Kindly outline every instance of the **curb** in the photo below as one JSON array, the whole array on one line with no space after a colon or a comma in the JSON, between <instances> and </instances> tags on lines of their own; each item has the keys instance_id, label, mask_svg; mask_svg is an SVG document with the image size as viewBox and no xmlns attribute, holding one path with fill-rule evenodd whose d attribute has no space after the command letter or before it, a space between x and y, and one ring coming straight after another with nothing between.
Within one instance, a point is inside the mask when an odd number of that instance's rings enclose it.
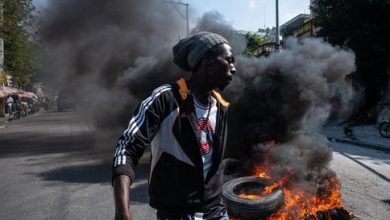
<instances>
[{"instance_id":1,"label":"curb","mask_svg":"<svg viewBox=\"0 0 390 220\"><path fill-rule=\"evenodd\" d=\"M371 144L363 142L351 140L337 138L331 137L327 137L328 141L342 143L344 143L356 145L362 147L371 149L385 152L386 153L390 153L390 148L382 145L379 145Z\"/></svg>"}]
</instances>

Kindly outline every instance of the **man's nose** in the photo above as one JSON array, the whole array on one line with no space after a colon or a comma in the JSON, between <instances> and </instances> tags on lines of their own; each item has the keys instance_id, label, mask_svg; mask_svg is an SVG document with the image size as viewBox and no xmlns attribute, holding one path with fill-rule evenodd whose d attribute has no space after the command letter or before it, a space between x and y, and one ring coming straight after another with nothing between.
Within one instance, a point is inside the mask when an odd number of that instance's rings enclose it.
<instances>
[{"instance_id":1,"label":"man's nose","mask_svg":"<svg viewBox=\"0 0 390 220\"><path fill-rule=\"evenodd\" d=\"M230 73L233 74L237 73L236 72L236 69L234 64L232 63L229 64L230 69Z\"/></svg>"}]
</instances>

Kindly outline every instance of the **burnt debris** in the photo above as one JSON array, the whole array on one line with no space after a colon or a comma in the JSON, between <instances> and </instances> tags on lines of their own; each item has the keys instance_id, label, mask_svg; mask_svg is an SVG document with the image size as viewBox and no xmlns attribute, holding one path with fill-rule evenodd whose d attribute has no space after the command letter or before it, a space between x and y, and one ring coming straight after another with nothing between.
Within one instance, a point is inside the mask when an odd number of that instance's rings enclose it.
<instances>
[{"instance_id":1,"label":"burnt debris","mask_svg":"<svg viewBox=\"0 0 390 220\"><path fill-rule=\"evenodd\" d=\"M319 211L315 214L317 215L310 215L305 217L304 220L349 220L355 217L354 216L354 215L343 208L334 208L334 209L323 211Z\"/></svg>"}]
</instances>

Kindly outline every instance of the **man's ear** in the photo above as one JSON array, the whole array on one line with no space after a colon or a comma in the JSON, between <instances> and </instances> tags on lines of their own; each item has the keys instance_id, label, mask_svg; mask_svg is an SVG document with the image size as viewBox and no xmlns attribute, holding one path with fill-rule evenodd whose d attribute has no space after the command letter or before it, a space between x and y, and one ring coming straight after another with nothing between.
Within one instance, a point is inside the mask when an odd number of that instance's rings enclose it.
<instances>
[{"instance_id":1,"label":"man's ear","mask_svg":"<svg viewBox=\"0 0 390 220\"><path fill-rule=\"evenodd\" d=\"M204 70L206 70L212 66L215 62L215 60L210 57L207 57L202 60L202 64L204 68Z\"/></svg>"},{"instance_id":2,"label":"man's ear","mask_svg":"<svg viewBox=\"0 0 390 220\"><path fill-rule=\"evenodd\" d=\"M201 62L199 68L199 72L201 72L207 77L209 77L209 74L210 70L209 70L211 67L213 63L213 61L207 58L203 58Z\"/></svg>"},{"instance_id":3,"label":"man's ear","mask_svg":"<svg viewBox=\"0 0 390 220\"><path fill-rule=\"evenodd\" d=\"M207 60L208 64L210 65L215 63L215 62L214 58L210 57L206 57L205 60Z\"/></svg>"},{"instance_id":4,"label":"man's ear","mask_svg":"<svg viewBox=\"0 0 390 220\"><path fill-rule=\"evenodd\" d=\"M199 64L199 68L197 68L198 71L207 72L208 72L208 69L216 62L211 58L206 57L202 59Z\"/></svg>"}]
</instances>

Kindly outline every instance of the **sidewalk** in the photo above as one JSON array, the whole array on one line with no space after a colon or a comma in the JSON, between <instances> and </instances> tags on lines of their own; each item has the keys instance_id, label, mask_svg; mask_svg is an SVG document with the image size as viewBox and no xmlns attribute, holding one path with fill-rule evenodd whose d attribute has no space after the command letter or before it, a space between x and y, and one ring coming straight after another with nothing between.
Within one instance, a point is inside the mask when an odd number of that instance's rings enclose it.
<instances>
[{"instance_id":1,"label":"sidewalk","mask_svg":"<svg viewBox=\"0 0 390 220\"><path fill-rule=\"evenodd\" d=\"M357 145L363 147L369 148L386 152L386 153L390 153L390 138L384 138L379 135L378 130L378 125L373 124L371 125L363 125L351 127L351 131L348 135L344 131L344 126L332 125L327 125L322 128L322 134L326 136L329 141L334 141L343 143L347 143Z\"/></svg>"}]
</instances>

